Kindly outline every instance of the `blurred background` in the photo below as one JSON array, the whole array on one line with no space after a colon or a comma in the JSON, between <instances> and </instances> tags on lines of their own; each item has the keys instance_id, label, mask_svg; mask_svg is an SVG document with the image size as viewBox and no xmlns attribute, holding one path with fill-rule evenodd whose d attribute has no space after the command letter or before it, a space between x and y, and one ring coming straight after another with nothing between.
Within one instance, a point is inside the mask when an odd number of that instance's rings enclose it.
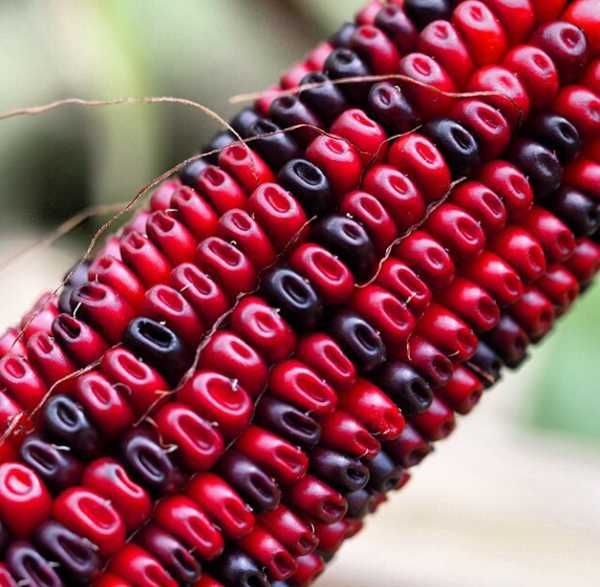
<instances>
[{"instance_id":1,"label":"blurred background","mask_svg":"<svg viewBox=\"0 0 600 587\"><path fill-rule=\"evenodd\" d=\"M534 352L537 359L488 394L472 418L462 421L457 432L416 472L411 483L369 522L366 531L348 544L319 583L320 587L380 587L595 586L600 584L600 354L600 287L588 291L574 312L555 329L559 332ZM229 117L235 109L227 103L228 96L269 86L283 69L349 17L362 3L358 0L5 0L0 3L0 112L73 96L90 99L108 99L121 96L170 95L196 100ZM120 106L94 111L74 107L39 117L8 120L0 123L0 264L57 227L64 219L88 206L128 200L143 184L197 150L218 127L199 112L177 105ZM0 275L0 326L12 325L43 289L55 288L65 270L81 255L99 220L92 221L48 249L38 250L17 260Z\"/></svg>"}]
</instances>

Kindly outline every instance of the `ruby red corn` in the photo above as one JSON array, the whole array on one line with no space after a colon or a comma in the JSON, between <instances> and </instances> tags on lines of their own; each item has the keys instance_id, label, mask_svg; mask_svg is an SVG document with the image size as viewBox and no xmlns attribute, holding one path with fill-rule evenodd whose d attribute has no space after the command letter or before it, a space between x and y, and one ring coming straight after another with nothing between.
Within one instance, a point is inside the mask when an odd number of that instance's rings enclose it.
<instances>
[{"instance_id":1,"label":"ruby red corn","mask_svg":"<svg viewBox=\"0 0 600 587\"><path fill-rule=\"evenodd\" d=\"M194 162L153 192L149 209L139 214L95 256L71 270L60 297L44 295L18 326L0 337L0 545L6 561L0 568L1 584L128 586L307 585L319 575L345 539L359 532L363 519L410 479L409 471L456 427L456 414L468 414L506 366L517 367L600 269L599 119L598 0L577 0L565 10L564 1L467 0L454 6L446 0L407 0L384 5L376 0L282 77L279 86L233 118L232 126L249 144L241 144L229 130L218 134L206 148L219 152ZM373 74L391 77L374 82L343 80Z\"/></svg>"}]
</instances>

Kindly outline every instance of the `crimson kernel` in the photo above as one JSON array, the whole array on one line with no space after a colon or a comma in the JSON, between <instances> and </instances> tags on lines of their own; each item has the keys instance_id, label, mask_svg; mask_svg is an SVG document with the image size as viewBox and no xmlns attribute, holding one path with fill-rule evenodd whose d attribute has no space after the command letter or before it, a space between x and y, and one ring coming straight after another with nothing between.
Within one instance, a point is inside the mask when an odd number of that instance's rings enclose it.
<instances>
[{"instance_id":1,"label":"crimson kernel","mask_svg":"<svg viewBox=\"0 0 600 587\"><path fill-rule=\"evenodd\" d=\"M405 173L414 180L427 202L436 201L442 198L450 189L451 175L450 170L438 148L426 137L417 133L411 133L395 141L390 149L388 157L389 163Z\"/></svg>"},{"instance_id":2,"label":"crimson kernel","mask_svg":"<svg viewBox=\"0 0 600 587\"><path fill-rule=\"evenodd\" d=\"M547 21L554 20L562 14L567 0L531 0L537 22L542 23Z\"/></svg>"},{"instance_id":3,"label":"crimson kernel","mask_svg":"<svg viewBox=\"0 0 600 587\"><path fill-rule=\"evenodd\" d=\"M592 196L596 201L600 202L600 161L594 161L583 157L579 157L565 168L564 183L573 187Z\"/></svg>"},{"instance_id":4,"label":"crimson kernel","mask_svg":"<svg viewBox=\"0 0 600 587\"><path fill-rule=\"evenodd\" d=\"M508 212L509 216L513 219L523 218L529 211L533 204L533 191L526 177L513 165L504 161L493 161L483 167L480 172L478 180L498 195L502 200Z\"/></svg>"},{"instance_id":5,"label":"crimson kernel","mask_svg":"<svg viewBox=\"0 0 600 587\"><path fill-rule=\"evenodd\" d=\"M54 321L52 325L52 334L58 342L66 351L79 365L86 366L100 358L107 348L107 344L101 336L86 323L67 314L60 314Z\"/></svg>"},{"instance_id":6,"label":"crimson kernel","mask_svg":"<svg viewBox=\"0 0 600 587\"><path fill-rule=\"evenodd\" d=\"M468 414L476 405L479 401L483 393L483 385L479 379L472 371L459 365L455 369L451 378L447 385L440 389L438 393L441 397L453 410L462 415Z\"/></svg>"},{"instance_id":7,"label":"crimson kernel","mask_svg":"<svg viewBox=\"0 0 600 587\"><path fill-rule=\"evenodd\" d=\"M290 504L301 514L312 520L324 523L333 523L343 518L347 510L347 503L343 496L312 475L308 475L290 487L288 497Z\"/></svg>"},{"instance_id":8,"label":"crimson kernel","mask_svg":"<svg viewBox=\"0 0 600 587\"><path fill-rule=\"evenodd\" d=\"M310 70L305 63L299 62L289 68L280 78L280 84L282 89L290 89L299 87L303 78L310 73Z\"/></svg>"},{"instance_id":9,"label":"crimson kernel","mask_svg":"<svg viewBox=\"0 0 600 587\"><path fill-rule=\"evenodd\" d=\"M394 74L397 70L400 58L398 50L392 41L377 27L370 25L364 25L358 27L353 34L350 43L350 47L366 61L370 69L375 75Z\"/></svg>"},{"instance_id":10,"label":"crimson kernel","mask_svg":"<svg viewBox=\"0 0 600 587\"><path fill-rule=\"evenodd\" d=\"M353 275L346 265L336 256L329 252L325 247L312 243L305 243L295 249L289 260L290 267L307 278L325 303L332 305L341 304L348 300L352 293L355 284Z\"/></svg>"},{"instance_id":11,"label":"crimson kernel","mask_svg":"<svg viewBox=\"0 0 600 587\"><path fill-rule=\"evenodd\" d=\"M486 5L478 0L465 0L455 8L452 18L452 22L462 36L476 65L481 66L498 63L507 49L507 38L503 27L498 19Z\"/></svg>"},{"instance_id":12,"label":"crimson kernel","mask_svg":"<svg viewBox=\"0 0 600 587\"><path fill-rule=\"evenodd\" d=\"M105 574L95 583L95 587L128 587L135 585L170 587L176 587L177 583L158 561L145 550L138 546L130 543L118 552L110 561L109 569L114 575Z\"/></svg>"},{"instance_id":13,"label":"crimson kernel","mask_svg":"<svg viewBox=\"0 0 600 587\"><path fill-rule=\"evenodd\" d=\"M479 99L465 99L457 101L452 110L451 117L471 131L475 137L484 160L492 160L505 150L511 138L510 127L505 117L494 107Z\"/></svg>"},{"instance_id":14,"label":"crimson kernel","mask_svg":"<svg viewBox=\"0 0 600 587\"><path fill-rule=\"evenodd\" d=\"M121 239L120 248L122 257L124 261L147 287L166 281L171 268L169 261L151 241L141 233L135 231L129 233Z\"/></svg>"},{"instance_id":15,"label":"crimson kernel","mask_svg":"<svg viewBox=\"0 0 600 587\"><path fill-rule=\"evenodd\" d=\"M19 331L15 328L8 328L0 337L0 358L12 351L19 355L26 355L26 350L23 339L19 337Z\"/></svg>"},{"instance_id":16,"label":"crimson kernel","mask_svg":"<svg viewBox=\"0 0 600 587\"><path fill-rule=\"evenodd\" d=\"M275 538L295 556L302 556L314 552L319 544L319 542L312 528L290 509L283 505L279 505L275 510L262 513L259 519L260 525L267 529Z\"/></svg>"},{"instance_id":17,"label":"crimson kernel","mask_svg":"<svg viewBox=\"0 0 600 587\"><path fill-rule=\"evenodd\" d=\"M93 461L86 469L83 478L83 485L89 488L112 502L122 517L128 531L133 531L146 521L150 515L152 507L150 497L144 488L132 481L124 467L118 461L108 458Z\"/></svg>"},{"instance_id":18,"label":"crimson kernel","mask_svg":"<svg viewBox=\"0 0 600 587\"><path fill-rule=\"evenodd\" d=\"M413 417L412 422L421 434L429 441L436 441L441 440L449 436L454 430L456 423L454 415L452 411L446 404L434 396L434 400L429 408L424 412Z\"/></svg>"},{"instance_id":19,"label":"crimson kernel","mask_svg":"<svg viewBox=\"0 0 600 587\"><path fill-rule=\"evenodd\" d=\"M553 103L554 110L574 124L579 132L583 135L585 139L593 139L600 136L600 97L585 87L577 85L572 85L563 88Z\"/></svg>"},{"instance_id":20,"label":"crimson kernel","mask_svg":"<svg viewBox=\"0 0 600 587\"><path fill-rule=\"evenodd\" d=\"M244 210L232 209L221 216L217 227L216 236L234 243L245 254L256 269L260 271L274 262L276 255L274 248L263 228L250 213Z\"/></svg>"},{"instance_id":21,"label":"crimson kernel","mask_svg":"<svg viewBox=\"0 0 600 587\"><path fill-rule=\"evenodd\" d=\"M379 12L383 8L383 4L378 0L372 0L356 14L356 22L361 25L371 25L375 20Z\"/></svg>"},{"instance_id":22,"label":"crimson kernel","mask_svg":"<svg viewBox=\"0 0 600 587\"><path fill-rule=\"evenodd\" d=\"M579 285L574 275L561 265L553 265L548 267L546 273L536 282L536 286L553 302L557 315L563 314L571 305L576 299L579 294Z\"/></svg>"},{"instance_id":23,"label":"crimson kernel","mask_svg":"<svg viewBox=\"0 0 600 587\"><path fill-rule=\"evenodd\" d=\"M392 293L409 308L413 315L417 317L421 315L425 309L431 302L432 298L432 294L429 288L413 269L401 261L392 257L385 260L381 266L377 278L376 283L387 289Z\"/></svg>"},{"instance_id":24,"label":"crimson kernel","mask_svg":"<svg viewBox=\"0 0 600 587\"><path fill-rule=\"evenodd\" d=\"M573 254L565 264L568 270L575 275L582 285L588 284L591 280L600 269L600 246L587 238L580 238Z\"/></svg>"},{"instance_id":25,"label":"crimson kernel","mask_svg":"<svg viewBox=\"0 0 600 587\"><path fill-rule=\"evenodd\" d=\"M74 487L63 492L55 499L52 510L53 517L60 523L89 540L96 545L103 556L109 556L119 551L125 542L125 528L123 519L107 499L88 489L81 487Z\"/></svg>"},{"instance_id":26,"label":"crimson kernel","mask_svg":"<svg viewBox=\"0 0 600 587\"><path fill-rule=\"evenodd\" d=\"M525 331L532 341L540 340L553 326L555 315L552 303L549 300L538 288L532 287L528 287L519 301L511 307L511 313Z\"/></svg>"},{"instance_id":27,"label":"crimson kernel","mask_svg":"<svg viewBox=\"0 0 600 587\"><path fill-rule=\"evenodd\" d=\"M207 201L195 192L191 187L181 186L176 192L173 197L171 203L172 208L176 210L178 216L193 235L200 240L215 233L218 219L217 214Z\"/></svg>"},{"instance_id":28,"label":"crimson kernel","mask_svg":"<svg viewBox=\"0 0 600 587\"><path fill-rule=\"evenodd\" d=\"M530 107L529 97L523 85L518 77L505 67L494 65L489 65L481 68L474 73L467 87L468 92L490 92L483 99L498 109L514 128L527 118Z\"/></svg>"},{"instance_id":29,"label":"crimson kernel","mask_svg":"<svg viewBox=\"0 0 600 587\"><path fill-rule=\"evenodd\" d=\"M33 530L49 517L52 501L50 494L36 473L24 465L16 462L6 462L0 465L0 515L2 521L15 536L20 538L28 536Z\"/></svg>"},{"instance_id":30,"label":"crimson kernel","mask_svg":"<svg viewBox=\"0 0 600 587\"><path fill-rule=\"evenodd\" d=\"M456 88L454 83L448 73L433 59L427 55L415 52L407 55L400 60L399 73L415 81L402 81L401 85L411 103L416 107L423 119L428 120L440 116L444 116L449 112L454 98L446 94L455 92Z\"/></svg>"},{"instance_id":31,"label":"crimson kernel","mask_svg":"<svg viewBox=\"0 0 600 587\"><path fill-rule=\"evenodd\" d=\"M335 48L328 42L322 42L309 52L305 62L308 68L313 71L319 71L323 69L326 59Z\"/></svg>"},{"instance_id":32,"label":"crimson kernel","mask_svg":"<svg viewBox=\"0 0 600 587\"><path fill-rule=\"evenodd\" d=\"M459 34L454 25L447 21L438 20L429 24L419 35L417 45L419 51L436 59L451 76L457 87L461 87L465 85L475 66L468 49Z\"/></svg>"},{"instance_id":33,"label":"crimson kernel","mask_svg":"<svg viewBox=\"0 0 600 587\"><path fill-rule=\"evenodd\" d=\"M404 231L422 220L426 210L426 202L421 192L407 175L392 165L384 164L377 164L368 171L363 182L363 187L377 199L393 218L398 231Z\"/></svg>"},{"instance_id":34,"label":"crimson kernel","mask_svg":"<svg viewBox=\"0 0 600 587\"><path fill-rule=\"evenodd\" d=\"M178 392L177 396L180 401L189 406L199 415L211 422L216 422L220 431L226 439L235 438L247 425L251 418L253 409L253 403L247 392L233 380L217 372L208 370L201 370L196 372L192 378L188 380Z\"/></svg>"},{"instance_id":35,"label":"crimson kernel","mask_svg":"<svg viewBox=\"0 0 600 587\"><path fill-rule=\"evenodd\" d=\"M348 140L323 134L315 138L308 146L306 150L306 158L322 169L329 180L334 192L340 196L356 188L360 181L363 169L358 151Z\"/></svg>"},{"instance_id":36,"label":"crimson kernel","mask_svg":"<svg viewBox=\"0 0 600 587\"><path fill-rule=\"evenodd\" d=\"M600 54L600 15L597 4L595 0L578 0L569 4L566 11L562 16L565 20L577 26L585 33L592 55L596 55Z\"/></svg>"},{"instance_id":37,"label":"crimson kernel","mask_svg":"<svg viewBox=\"0 0 600 587\"><path fill-rule=\"evenodd\" d=\"M527 282L533 281L542 276L546 268L546 258L543 250L539 242L529 233L523 229L516 227L510 227L497 236L495 240L491 243L491 248L517 270L523 280Z\"/></svg>"},{"instance_id":38,"label":"crimson kernel","mask_svg":"<svg viewBox=\"0 0 600 587\"><path fill-rule=\"evenodd\" d=\"M367 165L373 162L373 160L384 158L387 151L387 135L383 127L370 117L363 111L359 109L347 109L335 119L330 129L330 133L346 139L356 148L362 158L363 164Z\"/></svg>"},{"instance_id":39,"label":"crimson kernel","mask_svg":"<svg viewBox=\"0 0 600 587\"><path fill-rule=\"evenodd\" d=\"M566 260L571 255L575 248L576 244L574 235L568 227L556 216L543 208L535 206L526 218L523 224L524 228L530 232L541 244L550 262L561 262Z\"/></svg>"},{"instance_id":40,"label":"crimson kernel","mask_svg":"<svg viewBox=\"0 0 600 587\"><path fill-rule=\"evenodd\" d=\"M260 156L246 145L238 143L234 143L220 152L219 157L219 164L226 172L230 173L245 190L247 193L251 193L257 187L263 183L267 182L274 181L274 176L271 170Z\"/></svg>"},{"instance_id":41,"label":"crimson kernel","mask_svg":"<svg viewBox=\"0 0 600 587\"><path fill-rule=\"evenodd\" d=\"M535 16L532 4L529 0L482 0L491 10L495 16L499 19L503 26L506 34L509 46L513 46L524 41L528 38L535 24Z\"/></svg>"},{"instance_id":42,"label":"crimson kernel","mask_svg":"<svg viewBox=\"0 0 600 587\"><path fill-rule=\"evenodd\" d=\"M247 197L242 187L227 173L218 167L212 165L207 167L199 174L197 182L197 189L200 195L207 197L219 214L221 214L232 208L245 208Z\"/></svg>"},{"instance_id":43,"label":"crimson kernel","mask_svg":"<svg viewBox=\"0 0 600 587\"><path fill-rule=\"evenodd\" d=\"M504 67L517 76L525 88L529 97L532 109L540 109L550 105L558 93L560 84L558 72L554 63L548 54L541 49L530 45L519 45L511 50L506 56L503 62Z\"/></svg>"},{"instance_id":44,"label":"crimson kernel","mask_svg":"<svg viewBox=\"0 0 600 587\"><path fill-rule=\"evenodd\" d=\"M451 201L465 210L474 218L478 221L487 237L497 233L505 227L507 220L507 210L502 200L497 194L480 182L474 181L466 181L457 186L453 191L451 197Z\"/></svg>"},{"instance_id":45,"label":"crimson kernel","mask_svg":"<svg viewBox=\"0 0 600 587\"><path fill-rule=\"evenodd\" d=\"M308 219L300 204L291 194L275 183L267 183L258 187L248 201L248 209L254 216L257 221L265 230L276 249L283 249L295 237L299 236Z\"/></svg>"},{"instance_id":46,"label":"crimson kernel","mask_svg":"<svg viewBox=\"0 0 600 587\"><path fill-rule=\"evenodd\" d=\"M260 526L256 526L250 533L242 538L239 542L240 548L248 554L255 560L266 568L270 575L276 580L285 580L295 573L297 569L297 565L294 558L270 533Z\"/></svg>"},{"instance_id":47,"label":"crimson kernel","mask_svg":"<svg viewBox=\"0 0 600 587\"><path fill-rule=\"evenodd\" d=\"M60 347L52 336L44 333L38 332L27 341L27 355L32 364L37 368L47 385L51 386L75 372L75 366ZM72 382L67 380L60 384L56 390L58 392L67 391L72 388Z\"/></svg>"},{"instance_id":48,"label":"crimson kernel","mask_svg":"<svg viewBox=\"0 0 600 587\"><path fill-rule=\"evenodd\" d=\"M197 241L190 231L180 222L163 211L159 211L152 214L149 218L147 224L147 233L150 239L158 246L168 259L173 266L193 259Z\"/></svg>"},{"instance_id":49,"label":"crimson kernel","mask_svg":"<svg viewBox=\"0 0 600 587\"><path fill-rule=\"evenodd\" d=\"M37 373L26 358L11 352L0 359L0 382L6 390L11 398L13 399L27 411L31 411L38 407L48 391L46 385L41 377Z\"/></svg>"},{"instance_id":50,"label":"crimson kernel","mask_svg":"<svg viewBox=\"0 0 600 587\"><path fill-rule=\"evenodd\" d=\"M95 259L89 270L89 280L93 282L97 281L112 288L115 292L126 300L134 309L139 310L144 298L145 287L137 276L126 264L112 256L105 255Z\"/></svg>"},{"instance_id":51,"label":"crimson kernel","mask_svg":"<svg viewBox=\"0 0 600 587\"><path fill-rule=\"evenodd\" d=\"M251 296L242 300L236 307L231 315L231 328L250 344L259 351L268 362L273 363L286 358L293 353L296 341L294 332L291 328L274 309L261 298L255 296Z\"/></svg>"}]
</instances>

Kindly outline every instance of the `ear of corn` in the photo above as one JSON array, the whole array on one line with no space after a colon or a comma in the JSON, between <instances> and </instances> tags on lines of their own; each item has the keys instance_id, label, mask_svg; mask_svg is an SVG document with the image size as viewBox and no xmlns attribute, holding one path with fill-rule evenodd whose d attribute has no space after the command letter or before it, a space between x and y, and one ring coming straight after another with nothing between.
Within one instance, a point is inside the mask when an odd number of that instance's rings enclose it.
<instances>
[{"instance_id":1,"label":"ear of corn","mask_svg":"<svg viewBox=\"0 0 600 587\"><path fill-rule=\"evenodd\" d=\"M206 147L219 153L194 162L154 191L150 203L92 259L73 268L60 296L44 295L20 324L0 337L0 514L0 585L135 587L303 586L313 582L344 541L361 530L363 518L409 481L411 471L500 378L504 367L516 368L592 280L600 265L600 2L468 0L453 5L447 0L407 0L385 4L375 1L281 77L280 84L234 118L231 125L248 144L241 144L231 132L221 132ZM345 78L379 75L378 81L342 83Z\"/></svg>"}]
</instances>

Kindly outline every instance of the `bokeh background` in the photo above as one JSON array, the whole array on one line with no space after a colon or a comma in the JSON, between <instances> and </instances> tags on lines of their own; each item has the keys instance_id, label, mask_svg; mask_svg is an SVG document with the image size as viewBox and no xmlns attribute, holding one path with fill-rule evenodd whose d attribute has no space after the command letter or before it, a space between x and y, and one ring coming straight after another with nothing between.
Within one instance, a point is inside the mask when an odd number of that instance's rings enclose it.
<instances>
[{"instance_id":1,"label":"bokeh background","mask_svg":"<svg viewBox=\"0 0 600 587\"><path fill-rule=\"evenodd\" d=\"M488 394L478 409L415 475L411 483L367 523L367 530L346 546L319 584L323 587L416 587L597 586L600 582L600 293L598 287L589 291L569 318L560 321L553 336L535 352L535 360ZM320 39L330 34L360 6L360 0L1 0L0 5L0 111L67 97L106 99L123 96L170 95L195 99L226 116L235 110L227 101L228 96L269 86L280 72ZM155 176L198 149L218 127L199 112L180 106L121 106L94 111L72 108L40 117L8 120L0 123L0 264L54 229L59 223L87 206L125 201ZM51 247L31 252L0 272L0 327L13 323L43 289L56 287L64 271L83 251L99 219L89 222Z\"/></svg>"}]
</instances>

